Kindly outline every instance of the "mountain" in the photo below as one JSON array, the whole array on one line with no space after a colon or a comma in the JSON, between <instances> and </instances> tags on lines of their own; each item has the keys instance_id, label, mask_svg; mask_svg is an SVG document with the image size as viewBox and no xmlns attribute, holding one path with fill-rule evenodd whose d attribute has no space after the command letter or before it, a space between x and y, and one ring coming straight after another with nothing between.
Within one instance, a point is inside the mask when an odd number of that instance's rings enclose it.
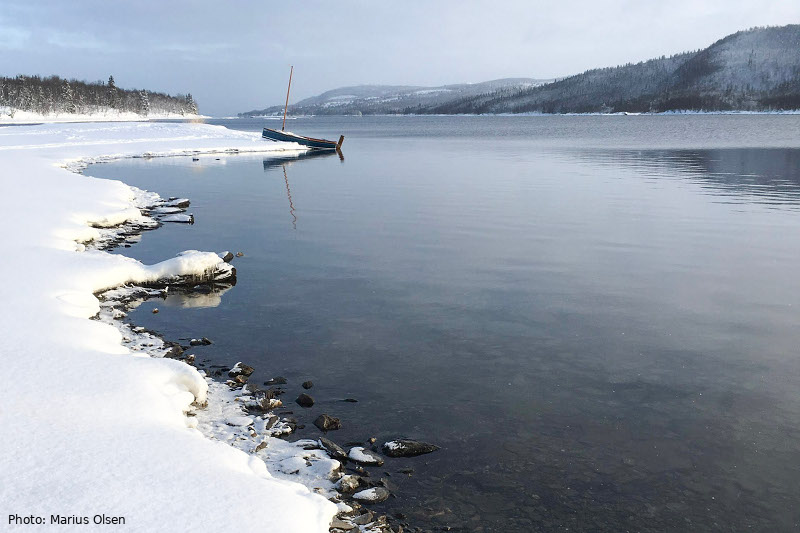
<instances>
[{"instance_id":1,"label":"mountain","mask_svg":"<svg viewBox=\"0 0 800 533\"><path fill-rule=\"evenodd\" d=\"M610 68L595 69L548 84L507 94L491 94L468 97L427 108L426 113L510 113L533 112L551 113L622 112L658 112L672 110L760 110L800 108L800 24L780 27L755 28L730 35L701 50Z\"/></svg>"},{"instance_id":2,"label":"mountain","mask_svg":"<svg viewBox=\"0 0 800 533\"><path fill-rule=\"evenodd\" d=\"M289 114L298 115L396 114L422 112L434 106L444 105L454 101L486 94L501 94L505 91L515 92L553 81L528 78L508 78L472 84L457 84L434 87L416 86L367 85L338 88L298 102L289 107ZM268 108L239 114L239 116L251 116L278 115L283 113L283 105L276 105Z\"/></svg>"},{"instance_id":3,"label":"mountain","mask_svg":"<svg viewBox=\"0 0 800 533\"><path fill-rule=\"evenodd\" d=\"M764 111L771 110L800 109L800 24L778 27L761 27L734 33L701 50L657 58L634 64L589 70L583 73L553 81L522 78L437 87L379 86L346 87L327 92L289 107L289 114L416 114L549 113L657 112L675 110L721 111L736 110ZM240 115L282 114L282 105Z\"/></svg>"}]
</instances>

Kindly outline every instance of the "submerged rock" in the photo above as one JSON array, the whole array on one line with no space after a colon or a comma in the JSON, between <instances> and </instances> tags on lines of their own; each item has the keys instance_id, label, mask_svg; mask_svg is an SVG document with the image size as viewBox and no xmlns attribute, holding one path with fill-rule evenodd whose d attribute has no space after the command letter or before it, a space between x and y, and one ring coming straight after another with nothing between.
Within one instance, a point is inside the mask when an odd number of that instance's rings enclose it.
<instances>
[{"instance_id":1,"label":"submerged rock","mask_svg":"<svg viewBox=\"0 0 800 533\"><path fill-rule=\"evenodd\" d=\"M170 214L172 215L167 215L160 218L162 222L180 223L193 224L194 222L194 218L192 214Z\"/></svg>"},{"instance_id":2,"label":"submerged rock","mask_svg":"<svg viewBox=\"0 0 800 533\"><path fill-rule=\"evenodd\" d=\"M279 376L277 377L272 378L269 380L264 382L265 385L275 385L286 384L287 382L286 378L282 377L283 376Z\"/></svg>"},{"instance_id":3,"label":"submerged rock","mask_svg":"<svg viewBox=\"0 0 800 533\"><path fill-rule=\"evenodd\" d=\"M348 457L347 452L340 446L334 442L324 437L320 437L319 442L320 446L333 458L339 460L346 460Z\"/></svg>"},{"instance_id":4,"label":"submerged rock","mask_svg":"<svg viewBox=\"0 0 800 533\"><path fill-rule=\"evenodd\" d=\"M341 424L340 419L330 416L326 414L321 414L315 420L313 424L321 430L324 431L336 430L341 428Z\"/></svg>"},{"instance_id":5,"label":"submerged rock","mask_svg":"<svg viewBox=\"0 0 800 533\"><path fill-rule=\"evenodd\" d=\"M381 456L374 452L361 446L352 447L348 455L349 459L357 463L367 465L375 465L380 466L384 464L384 460Z\"/></svg>"},{"instance_id":6,"label":"submerged rock","mask_svg":"<svg viewBox=\"0 0 800 533\"><path fill-rule=\"evenodd\" d=\"M296 400L296 403L301 406L307 408L313 406L315 402L313 398L309 395L305 393L301 393Z\"/></svg>"},{"instance_id":7,"label":"submerged rock","mask_svg":"<svg viewBox=\"0 0 800 533\"><path fill-rule=\"evenodd\" d=\"M409 439L397 439L383 443L382 451L389 457L410 457L430 453L439 450L439 446Z\"/></svg>"},{"instance_id":8,"label":"submerged rock","mask_svg":"<svg viewBox=\"0 0 800 533\"><path fill-rule=\"evenodd\" d=\"M305 389L309 389L313 387L313 382L309 380L302 383L302 387Z\"/></svg>"},{"instance_id":9,"label":"submerged rock","mask_svg":"<svg viewBox=\"0 0 800 533\"><path fill-rule=\"evenodd\" d=\"M354 494L352 497L358 501L369 503L375 503L382 502L388 499L391 493L386 489L382 487L374 487L363 490Z\"/></svg>"}]
</instances>

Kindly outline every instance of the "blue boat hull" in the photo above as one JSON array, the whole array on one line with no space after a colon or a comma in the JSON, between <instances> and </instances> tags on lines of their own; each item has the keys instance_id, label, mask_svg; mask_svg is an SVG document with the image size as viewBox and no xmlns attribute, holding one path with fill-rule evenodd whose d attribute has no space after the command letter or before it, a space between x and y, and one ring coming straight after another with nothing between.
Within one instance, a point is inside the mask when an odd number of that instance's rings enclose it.
<instances>
[{"instance_id":1,"label":"blue boat hull","mask_svg":"<svg viewBox=\"0 0 800 533\"><path fill-rule=\"evenodd\" d=\"M339 142L322 139L318 139L306 137L286 132L264 128L263 130L262 137L270 140L286 142L292 142L315 149L322 150L335 150L341 147L344 137L340 136Z\"/></svg>"}]
</instances>

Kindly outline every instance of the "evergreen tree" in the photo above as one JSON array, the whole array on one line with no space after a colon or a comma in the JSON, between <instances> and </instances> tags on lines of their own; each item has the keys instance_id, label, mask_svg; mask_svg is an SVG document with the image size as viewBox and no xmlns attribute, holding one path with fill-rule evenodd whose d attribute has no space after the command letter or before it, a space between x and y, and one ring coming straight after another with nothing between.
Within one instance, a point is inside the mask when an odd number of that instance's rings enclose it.
<instances>
[{"instance_id":1,"label":"evergreen tree","mask_svg":"<svg viewBox=\"0 0 800 533\"><path fill-rule=\"evenodd\" d=\"M198 114L198 109L196 103L190 93L186 95L186 113L193 114Z\"/></svg>"},{"instance_id":2,"label":"evergreen tree","mask_svg":"<svg viewBox=\"0 0 800 533\"><path fill-rule=\"evenodd\" d=\"M62 84L61 98L60 99L61 108L64 112L73 114L78 112L77 107L75 101L75 97L70 83L65 79Z\"/></svg>"},{"instance_id":3,"label":"evergreen tree","mask_svg":"<svg viewBox=\"0 0 800 533\"><path fill-rule=\"evenodd\" d=\"M118 109L119 103L118 91L115 82L113 75L109 77L107 87L108 87L106 104L109 108L114 109Z\"/></svg>"},{"instance_id":4,"label":"evergreen tree","mask_svg":"<svg viewBox=\"0 0 800 533\"><path fill-rule=\"evenodd\" d=\"M146 91L142 89L139 93L139 108L138 110L139 114L146 116L149 114L150 106L149 99Z\"/></svg>"}]
</instances>

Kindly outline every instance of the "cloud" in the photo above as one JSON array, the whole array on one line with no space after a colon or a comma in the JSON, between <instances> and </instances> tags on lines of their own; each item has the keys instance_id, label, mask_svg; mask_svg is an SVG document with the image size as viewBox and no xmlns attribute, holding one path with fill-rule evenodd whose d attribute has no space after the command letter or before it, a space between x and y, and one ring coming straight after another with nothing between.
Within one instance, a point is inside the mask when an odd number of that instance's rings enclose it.
<instances>
[{"instance_id":1,"label":"cloud","mask_svg":"<svg viewBox=\"0 0 800 533\"><path fill-rule=\"evenodd\" d=\"M17 50L24 49L28 42L31 35L29 31L21 29L8 27L0 27L0 49L11 50Z\"/></svg>"},{"instance_id":2,"label":"cloud","mask_svg":"<svg viewBox=\"0 0 800 533\"><path fill-rule=\"evenodd\" d=\"M112 52L117 51L117 47L99 39L92 35L84 32L76 32L55 31L47 33L46 43L53 46L70 49L97 50L102 50L108 52Z\"/></svg>"}]
</instances>

